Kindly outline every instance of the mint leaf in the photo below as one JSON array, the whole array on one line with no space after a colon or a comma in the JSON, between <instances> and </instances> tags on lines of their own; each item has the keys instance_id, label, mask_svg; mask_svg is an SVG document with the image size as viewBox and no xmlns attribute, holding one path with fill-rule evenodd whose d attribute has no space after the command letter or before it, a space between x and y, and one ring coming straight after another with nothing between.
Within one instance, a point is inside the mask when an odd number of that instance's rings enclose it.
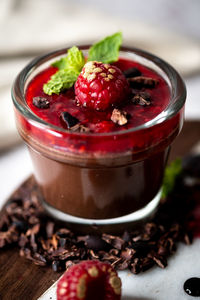
<instances>
[{"instance_id":1,"label":"mint leaf","mask_svg":"<svg viewBox=\"0 0 200 300\"><path fill-rule=\"evenodd\" d=\"M175 183L177 176L181 173L182 169L182 166L181 159L177 158L179 159L174 160L170 165L166 167L164 175L162 191L162 198L164 198L169 194L171 193L175 185Z\"/></svg>"},{"instance_id":2,"label":"mint leaf","mask_svg":"<svg viewBox=\"0 0 200 300\"><path fill-rule=\"evenodd\" d=\"M76 81L79 74L79 73L73 70L67 69L62 69L58 71L53 75L52 75L50 80L45 84L44 83L43 90L44 92L49 95L52 95L53 93L58 94L63 91L63 90L68 89L73 86L74 82Z\"/></svg>"},{"instance_id":3,"label":"mint leaf","mask_svg":"<svg viewBox=\"0 0 200 300\"><path fill-rule=\"evenodd\" d=\"M122 41L122 34L123 33L119 32L109 36L93 45L89 50L88 61L98 61L104 63L111 63L117 61L119 53L119 49L121 45Z\"/></svg>"},{"instance_id":4,"label":"mint leaf","mask_svg":"<svg viewBox=\"0 0 200 300\"><path fill-rule=\"evenodd\" d=\"M64 69L65 69L67 64L66 63L66 57L63 57L59 60L56 61L51 65L58 68L59 70Z\"/></svg>"},{"instance_id":5,"label":"mint leaf","mask_svg":"<svg viewBox=\"0 0 200 300\"><path fill-rule=\"evenodd\" d=\"M68 50L68 54L66 58L66 64L67 64L66 68L72 69L78 71L76 72L81 72L82 69L85 63L85 59L83 54L81 50L80 50L75 46L74 46Z\"/></svg>"},{"instance_id":6,"label":"mint leaf","mask_svg":"<svg viewBox=\"0 0 200 300\"><path fill-rule=\"evenodd\" d=\"M64 57L57 61L52 64L53 66L58 68L59 70L53 75L52 75L50 80L43 86L43 90L46 94L50 95L54 94L52 93L58 94L64 90L69 88L72 87L75 82L85 63L85 59L81 50L80 50L75 46L68 50L67 55L68 56Z\"/></svg>"},{"instance_id":7,"label":"mint leaf","mask_svg":"<svg viewBox=\"0 0 200 300\"><path fill-rule=\"evenodd\" d=\"M83 54L81 50L80 50L75 46L74 46L68 50L67 55L68 56L64 57L57 61L52 64L53 66L58 68L59 70L64 69L71 69L76 71L79 72L81 71L85 63L85 59Z\"/></svg>"},{"instance_id":8,"label":"mint leaf","mask_svg":"<svg viewBox=\"0 0 200 300\"><path fill-rule=\"evenodd\" d=\"M43 91L48 95L52 95L53 93L58 94L64 90L72 87L81 71L85 63L85 59L83 54L81 50L74 46L67 51L67 56L60 59L52 64L55 67L59 69L43 87ZM103 63L111 63L118 60L119 50L122 40L122 36L121 32L119 32L107 37L99 42L93 45L89 50L88 61L94 60L99 61Z\"/></svg>"}]
</instances>

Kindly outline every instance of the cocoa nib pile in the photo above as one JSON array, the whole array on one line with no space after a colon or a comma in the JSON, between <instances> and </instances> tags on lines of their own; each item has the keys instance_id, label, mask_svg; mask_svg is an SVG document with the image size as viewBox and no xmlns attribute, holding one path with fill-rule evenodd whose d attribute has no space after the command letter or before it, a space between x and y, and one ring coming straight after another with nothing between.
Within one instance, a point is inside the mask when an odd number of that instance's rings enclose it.
<instances>
[{"instance_id":1,"label":"cocoa nib pile","mask_svg":"<svg viewBox=\"0 0 200 300\"><path fill-rule=\"evenodd\" d=\"M135 274L145 271L155 265L165 269L168 257L176 251L176 244L180 241L190 245L192 234L188 232L188 226L192 217L191 211L194 209L195 201L200 195L200 158L191 157L185 160L183 171L177 179L175 187L171 194L167 199L163 200L157 213L153 220L147 223L139 230L126 231L120 236L116 236L108 234L84 235L78 235L64 226L57 223L45 214L38 198L37 187L33 178L24 183L11 198L1 213L0 222L0 247L5 249L12 246L18 246L20 255L30 260L34 263L41 266L46 266L50 265L54 271L62 271L81 260L94 259L98 259L102 261L111 263L116 269L121 270L128 269Z\"/></svg>"}]
</instances>

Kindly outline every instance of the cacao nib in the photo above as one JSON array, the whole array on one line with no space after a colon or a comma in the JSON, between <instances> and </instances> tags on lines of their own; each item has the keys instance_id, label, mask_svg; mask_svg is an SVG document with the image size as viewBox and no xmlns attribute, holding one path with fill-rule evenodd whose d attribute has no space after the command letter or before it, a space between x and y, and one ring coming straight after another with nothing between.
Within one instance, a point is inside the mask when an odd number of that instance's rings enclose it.
<instances>
[{"instance_id":1,"label":"cacao nib","mask_svg":"<svg viewBox=\"0 0 200 300\"><path fill-rule=\"evenodd\" d=\"M65 128L70 129L72 128L79 123L79 120L75 117L73 116L69 113L65 111L66 112L62 112L60 116L60 119L62 123Z\"/></svg>"},{"instance_id":2,"label":"cacao nib","mask_svg":"<svg viewBox=\"0 0 200 300\"><path fill-rule=\"evenodd\" d=\"M167 262L166 258L158 255L154 255L153 257L152 255L152 258L159 267L163 269L167 266Z\"/></svg>"},{"instance_id":3,"label":"cacao nib","mask_svg":"<svg viewBox=\"0 0 200 300\"><path fill-rule=\"evenodd\" d=\"M134 104L138 104L142 106L147 106L151 104L150 98L150 94L147 92L141 92L137 93L133 96L131 100Z\"/></svg>"},{"instance_id":4,"label":"cacao nib","mask_svg":"<svg viewBox=\"0 0 200 300\"><path fill-rule=\"evenodd\" d=\"M110 247L108 243L104 241L101 237L93 235L89 235L91 236L87 236L85 242L86 247L96 251L103 250L108 250Z\"/></svg>"},{"instance_id":5,"label":"cacao nib","mask_svg":"<svg viewBox=\"0 0 200 300\"><path fill-rule=\"evenodd\" d=\"M33 97L33 105L37 107L37 108L46 109L50 107L50 103L48 99L44 97Z\"/></svg>"},{"instance_id":6,"label":"cacao nib","mask_svg":"<svg viewBox=\"0 0 200 300\"><path fill-rule=\"evenodd\" d=\"M185 233L184 236L184 240L185 244L189 245L192 244L192 238L191 234L187 233Z\"/></svg>"},{"instance_id":7,"label":"cacao nib","mask_svg":"<svg viewBox=\"0 0 200 300\"><path fill-rule=\"evenodd\" d=\"M128 78L128 80L130 84L131 87L136 88L140 88L144 87L149 88L153 88L157 85L159 81L153 78L142 76L138 76L134 77Z\"/></svg>"},{"instance_id":8,"label":"cacao nib","mask_svg":"<svg viewBox=\"0 0 200 300\"><path fill-rule=\"evenodd\" d=\"M139 69L135 67L130 68L128 69L123 72L125 77L127 78L139 76L141 75L141 73Z\"/></svg>"},{"instance_id":9,"label":"cacao nib","mask_svg":"<svg viewBox=\"0 0 200 300\"><path fill-rule=\"evenodd\" d=\"M54 272L57 272L65 270L65 266L64 265L61 261L56 261L56 260L52 262L52 268Z\"/></svg>"}]
</instances>

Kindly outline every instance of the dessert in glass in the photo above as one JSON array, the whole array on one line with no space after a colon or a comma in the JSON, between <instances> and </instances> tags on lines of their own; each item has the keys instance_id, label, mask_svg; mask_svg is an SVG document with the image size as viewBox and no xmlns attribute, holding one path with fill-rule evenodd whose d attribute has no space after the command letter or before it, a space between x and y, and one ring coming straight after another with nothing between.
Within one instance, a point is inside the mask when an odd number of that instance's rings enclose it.
<instances>
[{"instance_id":1,"label":"dessert in glass","mask_svg":"<svg viewBox=\"0 0 200 300\"><path fill-rule=\"evenodd\" d=\"M12 92L17 128L28 147L33 163L35 179L40 189L43 205L48 212L56 218L74 224L90 225L95 224L101 226L134 223L152 215L155 211L160 201L163 176L171 144L180 131L183 123L185 98L186 94L185 86L180 76L170 65L159 58L142 50L126 47L121 47L117 59L110 63L90 58L91 46L85 45L79 47L84 59L84 64L71 85L62 87L60 92L53 92L48 90L52 77L58 70L63 68L62 64L69 49L62 49L37 58L24 68L15 80Z\"/></svg>"}]
</instances>

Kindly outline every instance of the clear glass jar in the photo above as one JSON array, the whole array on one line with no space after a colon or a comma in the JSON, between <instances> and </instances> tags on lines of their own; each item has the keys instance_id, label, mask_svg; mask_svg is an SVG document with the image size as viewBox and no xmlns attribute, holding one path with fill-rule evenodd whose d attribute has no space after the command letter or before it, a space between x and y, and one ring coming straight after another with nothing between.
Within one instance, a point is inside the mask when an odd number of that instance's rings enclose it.
<instances>
[{"instance_id":1,"label":"clear glass jar","mask_svg":"<svg viewBox=\"0 0 200 300\"><path fill-rule=\"evenodd\" d=\"M170 145L181 129L183 122L186 93L185 85L176 71L164 61L153 55L137 49L122 47L120 53L120 57L133 60L155 71L167 82L170 90L170 98L169 105L155 118L144 124L127 130L107 133L83 133L71 132L48 123L41 119L32 112L26 103L25 92L28 84L39 72L47 67L55 60L66 54L67 49L62 49L37 58L24 68L17 77L13 86L12 95L15 111L16 122L18 130L28 147L32 158L35 178L40 188L45 209L55 217L70 223L90 225L95 224L100 226L115 225L137 222L151 215L156 209L160 201L161 189L163 174L169 152ZM89 46L80 46L86 56Z\"/></svg>"}]
</instances>

